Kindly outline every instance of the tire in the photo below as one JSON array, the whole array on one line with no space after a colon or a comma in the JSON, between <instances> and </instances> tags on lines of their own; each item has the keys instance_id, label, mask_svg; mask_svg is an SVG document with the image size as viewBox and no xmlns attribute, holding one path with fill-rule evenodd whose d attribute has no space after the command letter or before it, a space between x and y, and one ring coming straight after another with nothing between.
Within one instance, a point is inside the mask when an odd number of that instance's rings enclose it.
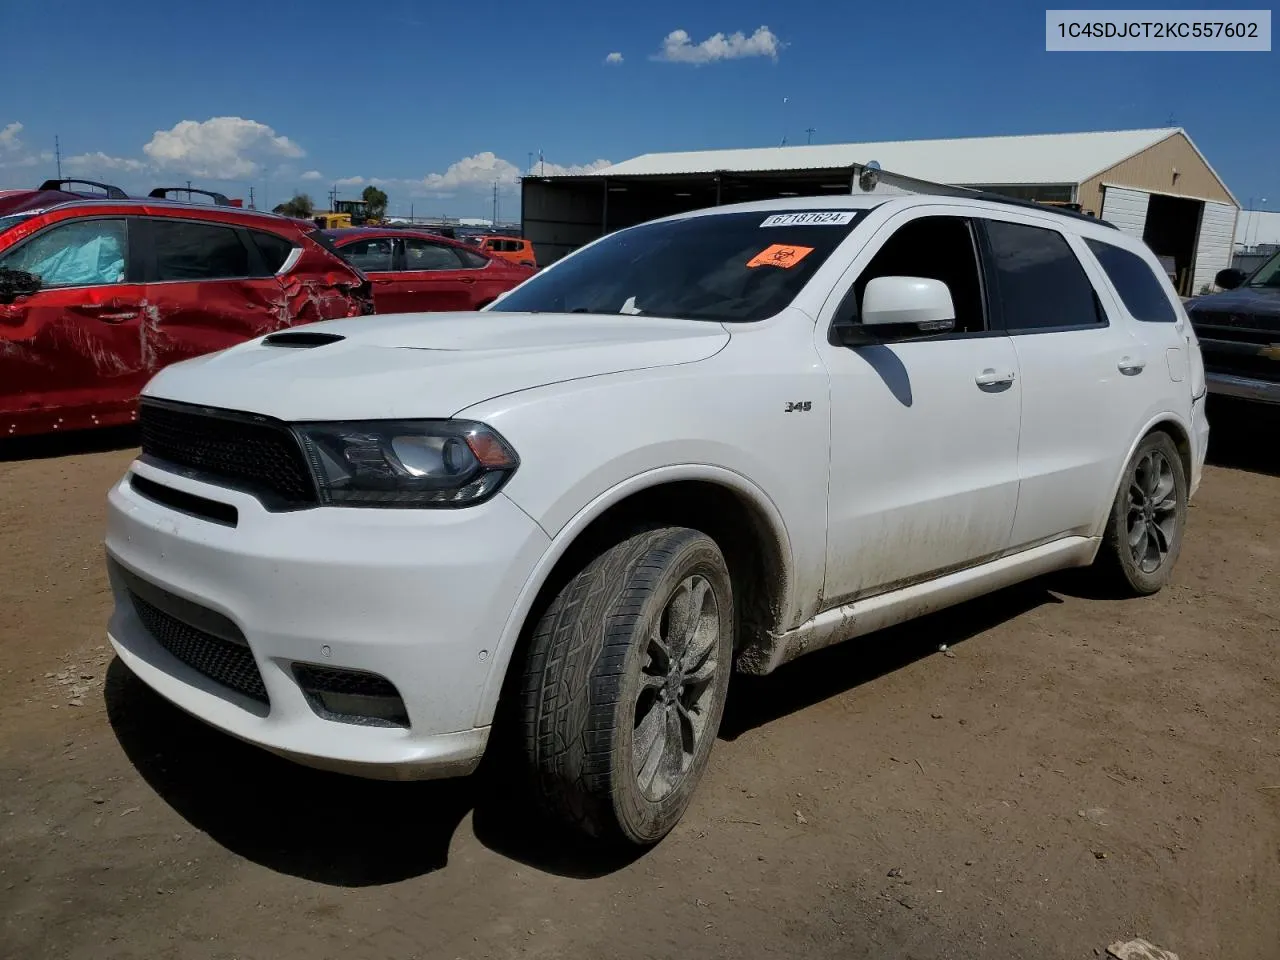
<instances>
[{"instance_id":1,"label":"tire","mask_svg":"<svg viewBox=\"0 0 1280 960\"><path fill-rule=\"evenodd\" d=\"M560 591L534 629L522 680L521 699L524 750L532 771L536 796L546 814L592 838L644 846L659 842L682 817L705 766L720 723L731 670L735 619L732 586L725 560L715 542L695 529L668 527L637 534L602 553Z\"/></svg>"},{"instance_id":2,"label":"tire","mask_svg":"<svg viewBox=\"0 0 1280 960\"><path fill-rule=\"evenodd\" d=\"M1153 432L1143 439L1127 465L1113 504L1096 566L1108 585L1125 595L1144 596L1156 593L1168 583L1181 548L1187 513L1187 481L1181 457L1172 439L1165 432Z\"/></svg>"}]
</instances>

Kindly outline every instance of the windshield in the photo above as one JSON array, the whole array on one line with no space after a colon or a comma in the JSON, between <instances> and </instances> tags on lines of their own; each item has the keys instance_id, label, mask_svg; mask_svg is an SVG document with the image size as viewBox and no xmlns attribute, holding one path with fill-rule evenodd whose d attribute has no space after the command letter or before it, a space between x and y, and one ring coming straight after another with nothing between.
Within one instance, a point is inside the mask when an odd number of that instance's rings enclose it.
<instances>
[{"instance_id":1,"label":"windshield","mask_svg":"<svg viewBox=\"0 0 1280 960\"><path fill-rule=\"evenodd\" d=\"M788 305L867 211L859 210L796 211L716 214L639 226L613 234L547 272L534 277L490 309L501 312L576 312L602 314L640 314L687 319L747 323L772 316Z\"/></svg>"},{"instance_id":2,"label":"windshield","mask_svg":"<svg viewBox=\"0 0 1280 960\"><path fill-rule=\"evenodd\" d=\"M0 216L0 234L34 216L34 211L6 216Z\"/></svg>"},{"instance_id":3,"label":"windshield","mask_svg":"<svg viewBox=\"0 0 1280 960\"><path fill-rule=\"evenodd\" d=\"M1248 281L1248 286L1255 287L1280 288L1280 252L1277 252L1272 258L1262 265Z\"/></svg>"}]
</instances>

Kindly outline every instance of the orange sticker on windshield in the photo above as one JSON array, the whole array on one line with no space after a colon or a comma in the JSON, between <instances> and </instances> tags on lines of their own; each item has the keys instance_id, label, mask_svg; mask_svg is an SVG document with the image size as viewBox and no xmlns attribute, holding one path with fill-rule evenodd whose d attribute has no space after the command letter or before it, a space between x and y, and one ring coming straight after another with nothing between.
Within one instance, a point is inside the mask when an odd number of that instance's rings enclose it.
<instances>
[{"instance_id":1,"label":"orange sticker on windshield","mask_svg":"<svg viewBox=\"0 0 1280 960\"><path fill-rule=\"evenodd\" d=\"M751 268L762 266L772 266L784 268L792 268L815 248L802 246L779 244L772 244L747 262L746 267Z\"/></svg>"}]
</instances>

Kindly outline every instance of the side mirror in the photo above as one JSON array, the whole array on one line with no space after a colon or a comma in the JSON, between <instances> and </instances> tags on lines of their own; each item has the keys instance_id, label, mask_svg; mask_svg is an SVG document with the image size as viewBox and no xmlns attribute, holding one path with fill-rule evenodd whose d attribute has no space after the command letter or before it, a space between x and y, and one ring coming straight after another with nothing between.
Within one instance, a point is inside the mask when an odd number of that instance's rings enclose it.
<instances>
[{"instance_id":1,"label":"side mirror","mask_svg":"<svg viewBox=\"0 0 1280 960\"><path fill-rule=\"evenodd\" d=\"M852 346L950 332L955 328L955 308L949 289L945 283L936 279L904 276L875 277L867 285L863 293L861 315L858 321L850 319L833 323L833 333L841 343Z\"/></svg>"},{"instance_id":2,"label":"side mirror","mask_svg":"<svg viewBox=\"0 0 1280 960\"><path fill-rule=\"evenodd\" d=\"M42 285L39 277L25 271L17 270L0 269L0 303L9 304L19 297L32 294L38 291Z\"/></svg>"},{"instance_id":3,"label":"side mirror","mask_svg":"<svg viewBox=\"0 0 1280 960\"><path fill-rule=\"evenodd\" d=\"M1228 268L1218 272L1215 277L1214 281L1217 286L1224 290L1230 290L1238 288L1244 283L1247 278L1246 274L1242 271L1234 268Z\"/></svg>"}]
</instances>

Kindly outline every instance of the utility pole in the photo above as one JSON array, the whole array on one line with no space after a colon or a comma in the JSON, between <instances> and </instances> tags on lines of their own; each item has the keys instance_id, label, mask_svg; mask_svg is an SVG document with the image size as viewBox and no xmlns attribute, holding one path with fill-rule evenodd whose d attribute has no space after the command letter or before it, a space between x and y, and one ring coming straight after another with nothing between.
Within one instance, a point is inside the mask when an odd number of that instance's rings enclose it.
<instances>
[{"instance_id":1,"label":"utility pole","mask_svg":"<svg viewBox=\"0 0 1280 960\"><path fill-rule=\"evenodd\" d=\"M60 140L58 135L55 135L55 153L57 174L57 178L61 181L62 177L61 163Z\"/></svg>"},{"instance_id":2,"label":"utility pole","mask_svg":"<svg viewBox=\"0 0 1280 960\"><path fill-rule=\"evenodd\" d=\"M498 198L499 188L498 183L495 179L493 186L493 201L492 222L494 227L496 228L498 219Z\"/></svg>"},{"instance_id":3,"label":"utility pole","mask_svg":"<svg viewBox=\"0 0 1280 960\"><path fill-rule=\"evenodd\" d=\"M188 180L187 179L186 183L188 194L188 202L190 203L192 199L192 181Z\"/></svg>"},{"instance_id":4,"label":"utility pole","mask_svg":"<svg viewBox=\"0 0 1280 960\"><path fill-rule=\"evenodd\" d=\"M336 213L336 203L338 191L336 184L329 190L329 210Z\"/></svg>"},{"instance_id":5,"label":"utility pole","mask_svg":"<svg viewBox=\"0 0 1280 960\"><path fill-rule=\"evenodd\" d=\"M807 136L806 143L811 145L812 139L812 135L816 132L816 128L808 127L805 132Z\"/></svg>"},{"instance_id":6,"label":"utility pole","mask_svg":"<svg viewBox=\"0 0 1280 960\"><path fill-rule=\"evenodd\" d=\"M254 196L254 189L253 185L250 185L249 190L249 209L256 209L255 205Z\"/></svg>"}]
</instances>

